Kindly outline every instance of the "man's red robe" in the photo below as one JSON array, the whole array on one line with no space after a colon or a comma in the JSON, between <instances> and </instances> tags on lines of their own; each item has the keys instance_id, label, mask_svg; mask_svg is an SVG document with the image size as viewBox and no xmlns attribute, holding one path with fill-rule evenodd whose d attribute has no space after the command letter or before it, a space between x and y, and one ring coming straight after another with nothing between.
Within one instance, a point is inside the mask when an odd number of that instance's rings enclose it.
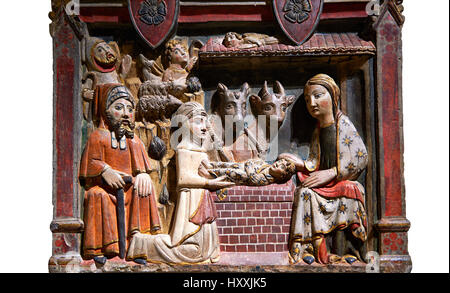
<instances>
[{"instance_id":1,"label":"man's red robe","mask_svg":"<svg viewBox=\"0 0 450 293\"><path fill-rule=\"evenodd\" d=\"M107 185L102 179L101 174L106 166L110 166L112 169L129 174L134 178L141 173L149 173L151 169L147 153L141 140L137 137L126 139L126 148L123 150L118 147L114 149L111 143L111 134L104 122L103 114L99 126L90 136L82 155L79 174L80 181L86 191L84 198L84 221L85 227L83 243L83 255L86 259L101 255L112 257L119 254L117 218L116 211L116 197L117 191ZM132 231L138 231L142 233L153 233L159 230L160 226L154 191L147 197L139 197L133 189L133 184L127 184L124 189L126 234L127 238L127 248Z\"/></svg>"}]
</instances>

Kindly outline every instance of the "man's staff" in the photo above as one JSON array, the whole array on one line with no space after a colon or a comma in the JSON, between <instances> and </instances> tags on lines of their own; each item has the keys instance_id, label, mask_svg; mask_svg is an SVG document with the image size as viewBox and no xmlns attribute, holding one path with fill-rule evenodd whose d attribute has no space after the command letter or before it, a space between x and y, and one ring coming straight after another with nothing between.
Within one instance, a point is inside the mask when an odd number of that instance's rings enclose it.
<instances>
[{"instance_id":1,"label":"man's staff","mask_svg":"<svg viewBox=\"0 0 450 293\"><path fill-rule=\"evenodd\" d=\"M126 250L126 244L125 221L125 209L124 194L124 190L125 189L121 188L117 190L117 198L116 196L117 202L116 208L117 218L118 231L119 241L119 256L122 260L123 259L125 258ZM130 176L127 176L123 177L125 184L131 184L132 182L132 177Z\"/></svg>"}]
</instances>

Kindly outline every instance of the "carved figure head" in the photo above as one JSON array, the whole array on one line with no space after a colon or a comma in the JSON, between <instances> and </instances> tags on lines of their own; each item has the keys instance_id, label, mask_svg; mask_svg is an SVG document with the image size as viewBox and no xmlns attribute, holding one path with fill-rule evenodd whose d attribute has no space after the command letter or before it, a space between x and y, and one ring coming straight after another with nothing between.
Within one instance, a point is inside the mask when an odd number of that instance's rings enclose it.
<instances>
[{"instance_id":1,"label":"carved figure head","mask_svg":"<svg viewBox=\"0 0 450 293\"><path fill-rule=\"evenodd\" d=\"M307 108L311 116L317 119L322 116L328 115L332 112L334 116L338 113L339 109L340 95L340 90L334 80L329 76L325 74L318 74L307 81L305 86L304 93Z\"/></svg>"},{"instance_id":2,"label":"carved figure head","mask_svg":"<svg viewBox=\"0 0 450 293\"><path fill-rule=\"evenodd\" d=\"M192 118L197 115L203 116L207 116L207 114L204 108L200 103L196 102L187 102L183 104L182 104L173 115L174 116L180 116L184 117L185 120L188 120Z\"/></svg>"},{"instance_id":3,"label":"carved figure head","mask_svg":"<svg viewBox=\"0 0 450 293\"><path fill-rule=\"evenodd\" d=\"M110 72L115 70L116 65L118 58L117 56L118 54L110 45L103 40L98 38L91 37L86 40L86 56L88 56L87 61L89 69L102 72Z\"/></svg>"},{"instance_id":4,"label":"carved figure head","mask_svg":"<svg viewBox=\"0 0 450 293\"><path fill-rule=\"evenodd\" d=\"M181 66L183 69L188 63L189 57L188 50L187 46L182 42L179 40L174 39L167 42L166 46L165 55L169 64L177 64Z\"/></svg>"},{"instance_id":5,"label":"carved figure head","mask_svg":"<svg viewBox=\"0 0 450 293\"><path fill-rule=\"evenodd\" d=\"M173 114L172 118L177 117L175 121L182 124L182 127L186 127L190 132L190 136L197 145L201 145L201 140L205 139L207 135L209 127L208 124L208 116L204 108L200 103L194 102L186 102L179 107L177 111Z\"/></svg>"},{"instance_id":6,"label":"carved figure head","mask_svg":"<svg viewBox=\"0 0 450 293\"><path fill-rule=\"evenodd\" d=\"M273 88L273 94L270 93L267 86L267 81L265 81L263 87L257 95L250 95L250 103L253 113L257 118L260 114L266 116L266 126L269 127L270 116L275 116L278 123L278 128L281 127L286 115L286 111L289 106L294 102L295 97L291 95L286 95L284 88L280 82L276 81Z\"/></svg>"},{"instance_id":7,"label":"carved figure head","mask_svg":"<svg viewBox=\"0 0 450 293\"><path fill-rule=\"evenodd\" d=\"M216 91L213 95L211 101L211 110L212 114L218 115L222 121L222 126L225 127L225 117L230 114L233 118L233 122L243 121L247 114L247 98L250 92L250 88L248 83L244 83L238 91L230 91L223 83L219 83ZM235 123L233 123L233 127L235 127Z\"/></svg>"},{"instance_id":8,"label":"carved figure head","mask_svg":"<svg viewBox=\"0 0 450 293\"><path fill-rule=\"evenodd\" d=\"M235 32L227 32L225 36L222 43L224 46L228 48L235 47L242 43L243 41L243 36Z\"/></svg>"},{"instance_id":9,"label":"carved figure head","mask_svg":"<svg viewBox=\"0 0 450 293\"><path fill-rule=\"evenodd\" d=\"M126 87L121 85L118 85L111 88L108 92L105 107L105 115L107 119L107 123L109 130L114 131L118 139L122 138L124 135L129 138L134 138L135 118L135 109L134 100L131 93Z\"/></svg>"},{"instance_id":10,"label":"carved figure head","mask_svg":"<svg viewBox=\"0 0 450 293\"><path fill-rule=\"evenodd\" d=\"M288 181L295 173L296 172L296 168L295 164L288 159L282 159L275 161L269 168L269 173L275 180L275 182L280 183L284 183Z\"/></svg>"}]
</instances>

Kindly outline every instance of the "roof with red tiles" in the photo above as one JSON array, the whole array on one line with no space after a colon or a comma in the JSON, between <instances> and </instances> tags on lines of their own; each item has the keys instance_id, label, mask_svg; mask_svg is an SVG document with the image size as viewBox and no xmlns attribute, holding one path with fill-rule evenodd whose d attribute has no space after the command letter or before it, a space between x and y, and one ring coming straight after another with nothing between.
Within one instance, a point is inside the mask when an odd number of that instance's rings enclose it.
<instances>
[{"instance_id":1,"label":"roof with red tiles","mask_svg":"<svg viewBox=\"0 0 450 293\"><path fill-rule=\"evenodd\" d=\"M376 51L375 45L370 41L366 41L359 37L357 33L316 33L306 42L300 46L296 46L281 44L275 44L245 49L235 48L227 48L222 43L223 38L212 38L201 48L199 53L200 57L253 56L323 56L346 55L375 55Z\"/></svg>"}]
</instances>

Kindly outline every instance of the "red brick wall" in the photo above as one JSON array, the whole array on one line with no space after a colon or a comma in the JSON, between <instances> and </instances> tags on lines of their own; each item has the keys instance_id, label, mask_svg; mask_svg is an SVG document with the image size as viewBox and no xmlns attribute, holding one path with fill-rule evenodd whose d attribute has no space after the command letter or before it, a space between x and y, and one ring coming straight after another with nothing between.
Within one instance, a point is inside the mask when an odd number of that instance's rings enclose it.
<instances>
[{"instance_id":1,"label":"red brick wall","mask_svg":"<svg viewBox=\"0 0 450 293\"><path fill-rule=\"evenodd\" d=\"M219 218L217 221L222 252L282 252L288 250L289 233L292 208L293 197L295 186L290 180L288 183L280 185L276 184L262 187L252 187L240 186L231 188L227 190L227 197L221 201L218 199L215 200Z\"/></svg>"}]
</instances>

